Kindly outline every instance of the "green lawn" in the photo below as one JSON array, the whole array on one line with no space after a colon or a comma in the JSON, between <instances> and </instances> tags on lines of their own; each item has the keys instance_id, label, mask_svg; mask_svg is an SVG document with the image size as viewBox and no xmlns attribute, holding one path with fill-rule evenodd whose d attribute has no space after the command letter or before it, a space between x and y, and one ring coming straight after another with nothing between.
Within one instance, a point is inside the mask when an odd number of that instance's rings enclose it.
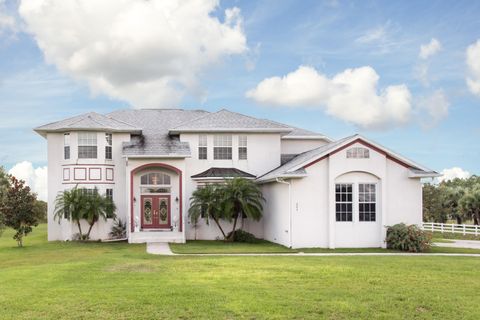
<instances>
[{"instance_id":1,"label":"green lawn","mask_svg":"<svg viewBox=\"0 0 480 320\"><path fill-rule=\"evenodd\" d=\"M468 240L480 240L480 235L476 236L473 234L468 234L464 235L459 233L443 232L445 233L437 232L433 232L432 234L432 238L436 240L437 239L449 239Z\"/></svg>"},{"instance_id":2,"label":"green lawn","mask_svg":"<svg viewBox=\"0 0 480 320\"><path fill-rule=\"evenodd\" d=\"M272 256L263 257L215 256L153 256L145 254L145 245L129 245L125 243L47 243L45 229L44 224L25 239L26 248L17 248L9 230L0 239L0 319L313 319L478 319L480 315L480 279L478 275L480 268L480 258L474 257L404 256L348 257L294 257Z\"/></svg>"},{"instance_id":3,"label":"green lawn","mask_svg":"<svg viewBox=\"0 0 480 320\"><path fill-rule=\"evenodd\" d=\"M286 247L266 241L261 241L257 243L233 243L221 241L213 241L197 240L195 241L189 241L185 244L170 244L170 247L173 252L179 254L238 254L261 253L297 253L301 252L306 253L396 253L401 251L378 248L340 248L336 249L316 248L310 248L290 249ZM480 254L480 249L457 248L439 247L433 246L427 253L457 253ZM443 241L441 239L440 242L448 242L448 240Z\"/></svg>"}]
</instances>

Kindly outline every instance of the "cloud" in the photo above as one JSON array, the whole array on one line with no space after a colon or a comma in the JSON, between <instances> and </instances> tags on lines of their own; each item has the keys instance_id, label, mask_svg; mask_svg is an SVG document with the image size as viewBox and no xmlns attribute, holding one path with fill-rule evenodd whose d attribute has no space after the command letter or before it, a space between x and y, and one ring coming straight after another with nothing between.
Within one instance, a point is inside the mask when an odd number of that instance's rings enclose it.
<instances>
[{"instance_id":1,"label":"cloud","mask_svg":"<svg viewBox=\"0 0 480 320\"><path fill-rule=\"evenodd\" d=\"M369 66L346 70L330 78L318 72L313 67L301 66L296 70L282 77L273 77L262 80L255 88L248 91L246 96L261 104L279 106L324 108L327 114L351 123L363 128L374 129L382 129L388 126L402 125L408 122L411 114L411 93L405 85L396 85L387 87L379 93L377 88L379 76L373 68Z\"/></svg>"},{"instance_id":2,"label":"cloud","mask_svg":"<svg viewBox=\"0 0 480 320\"><path fill-rule=\"evenodd\" d=\"M435 91L432 95L420 98L419 101L419 105L420 111L426 112L428 116L428 121L423 120L423 125L428 128L436 125L440 121L447 116L450 104L447 97L444 92L440 89ZM424 119L423 115L421 118Z\"/></svg>"},{"instance_id":3,"label":"cloud","mask_svg":"<svg viewBox=\"0 0 480 320\"><path fill-rule=\"evenodd\" d=\"M26 24L26 28L35 38L47 61L75 79L87 83L93 93L103 93L113 98L127 101L139 107L167 107L177 104L185 93L201 96L204 93L197 80L203 72L226 57L247 52L246 36L243 31L240 10L234 7L225 10L223 21L213 15L218 7L218 0L191 1L181 0L158 0L142 1L120 0L84 1L70 0L52 1L22 0L19 11Z\"/></svg>"},{"instance_id":4,"label":"cloud","mask_svg":"<svg viewBox=\"0 0 480 320\"><path fill-rule=\"evenodd\" d=\"M369 30L364 34L356 39L355 42L359 43L364 44L370 43L378 41L385 41L387 36L386 26L379 26L379 27L372 29Z\"/></svg>"},{"instance_id":5,"label":"cloud","mask_svg":"<svg viewBox=\"0 0 480 320\"><path fill-rule=\"evenodd\" d=\"M469 46L466 51L466 61L468 69L469 75L466 80L469 88L472 93L476 95L480 96L480 40L477 40L477 42Z\"/></svg>"},{"instance_id":6,"label":"cloud","mask_svg":"<svg viewBox=\"0 0 480 320\"><path fill-rule=\"evenodd\" d=\"M442 47L440 42L436 39L432 38L430 42L428 44L424 44L420 46L419 58L423 59L427 59L440 51Z\"/></svg>"},{"instance_id":7,"label":"cloud","mask_svg":"<svg viewBox=\"0 0 480 320\"><path fill-rule=\"evenodd\" d=\"M452 180L456 178L462 179L466 179L470 177L472 175L467 171L466 171L459 167L451 167L453 168L449 168L442 170L440 173L444 176L442 176L438 178L439 182Z\"/></svg>"},{"instance_id":8,"label":"cloud","mask_svg":"<svg viewBox=\"0 0 480 320\"><path fill-rule=\"evenodd\" d=\"M19 163L18 163L11 168L8 173L14 176L20 180L24 180L26 184L30 187L33 192L37 193L38 199L45 201L47 201L47 192L48 188L47 183L47 166L42 167L34 168L31 162L24 161Z\"/></svg>"},{"instance_id":9,"label":"cloud","mask_svg":"<svg viewBox=\"0 0 480 320\"><path fill-rule=\"evenodd\" d=\"M15 18L7 13L6 7L4 1L0 0L0 36L9 33L13 33L13 34L17 32L17 24Z\"/></svg>"}]
</instances>

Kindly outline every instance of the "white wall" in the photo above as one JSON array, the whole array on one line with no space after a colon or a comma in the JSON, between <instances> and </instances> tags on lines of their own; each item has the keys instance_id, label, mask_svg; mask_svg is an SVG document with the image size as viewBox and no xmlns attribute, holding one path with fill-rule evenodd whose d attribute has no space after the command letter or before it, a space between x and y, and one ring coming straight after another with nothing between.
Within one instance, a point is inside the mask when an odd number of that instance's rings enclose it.
<instances>
[{"instance_id":1,"label":"white wall","mask_svg":"<svg viewBox=\"0 0 480 320\"><path fill-rule=\"evenodd\" d=\"M213 152L214 134L207 134L208 153L207 160L198 160L198 140L199 134L195 133L181 134L180 139L190 144L191 157L185 159L186 174L185 175L185 181L186 217L188 211L191 195L198 185L191 177L191 176L202 172L212 167L220 167L237 168L244 171L258 176L280 165L280 134L276 133L255 134L253 133L232 134L232 160L213 160ZM187 218L186 233L187 239L202 239L213 240L221 237L221 233L213 221L208 226L202 218L195 227ZM249 219L245 219L237 223L243 223L243 229L248 232L253 233L256 237L263 238L263 222L250 221ZM247 135L247 160L238 160L238 135ZM226 222L221 222L226 233L232 231L233 225Z\"/></svg>"},{"instance_id":2,"label":"white wall","mask_svg":"<svg viewBox=\"0 0 480 320\"><path fill-rule=\"evenodd\" d=\"M290 229L289 206L290 206L289 199L289 186L287 185L274 182L261 185L262 191L266 201L263 214L264 239L287 246L291 245L289 235Z\"/></svg>"},{"instance_id":3,"label":"white wall","mask_svg":"<svg viewBox=\"0 0 480 320\"><path fill-rule=\"evenodd\" d=\"M122 141L130 141L130 135L122 133L112 133L112 160L105 159L105 132L97 132L97 159L78 159L78 137L77 132L70 132L70 159L64 159L64 133L47 133L48 157L48 240L70 240L78 231L77 226L65 219L60 220L60 225L54 218L55 198L59 192L70 189L76 186L80 188L98 188L99 192L104 193L107 188L113 189L114 201L117 207L116 216L125 222L127 216L125 193L125 161L122 155ZM91 239L106 239L111 229L113 218L106 221L101 220L93 227L91 235ZM86 224L82 223L82 231L86 232L88 228Z\"/></svg>"},{"instance_id":4,"label":"white wall","mask_svg":"<svg viewBox=\"0 0 480 320\"><path fill-rule=\"evenodd\" d=\"M316 140L308 139L281 139L281 154L299 154L319 147L329 143L325 140L321 139Z\"/></svg>"}]
</instances>

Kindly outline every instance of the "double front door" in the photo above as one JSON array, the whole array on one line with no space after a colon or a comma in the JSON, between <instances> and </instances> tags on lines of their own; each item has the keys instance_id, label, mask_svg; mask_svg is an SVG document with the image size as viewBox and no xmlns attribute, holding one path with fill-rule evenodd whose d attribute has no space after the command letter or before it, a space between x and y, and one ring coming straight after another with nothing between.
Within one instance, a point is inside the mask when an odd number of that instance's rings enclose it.
<instances>
[{"instance_id":1,"label":"double front door","mask_svg":"<svg viewBox=\"0 0 480 320\"><path fill-rule=\"evenodd\" d=\"M142 228L146 229L151 228L171 228L170 205L170 195L141 195L141 208L142 224Z\"/></svg>"}]
</instances>

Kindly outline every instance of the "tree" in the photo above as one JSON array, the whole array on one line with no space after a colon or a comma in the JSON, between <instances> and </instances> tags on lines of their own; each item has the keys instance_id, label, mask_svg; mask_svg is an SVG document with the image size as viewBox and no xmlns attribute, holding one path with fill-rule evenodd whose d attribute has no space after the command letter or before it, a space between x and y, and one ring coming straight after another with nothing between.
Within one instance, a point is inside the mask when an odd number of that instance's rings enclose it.
<instances>
[{"instance_id":1,"label":"tree","mask_svg":"<svg viewBox=\"0 0 480 320\"><path fill-rule=\"evenodd\" d=\"M480 221L480 185L477 185L466 192L464 196L460 199L459 204L464 213L468 216L472 217L475 225L478 225Z\"/></svg>"},{"instance_id":2,"label":"tree","mask_svg":"<svg viewBox=\"0 0 480 320\"><path fill-rule=\"evenodd\" d=\"M115 205L111 199L103 195L99 194L97 189L90 190L83 188L76 188L76 187L70 190L66 190L59 193L56 198L55 203L54 217L60 222L62 218L69 219L77 225L79 233L79 238L82 240L88 240L92 229L95 223L101 218L106 219L110 216L114 216L113 213L115 210ZM88 232L84 235L81 226L81 220L86 220L89 226Z\"/></svg>"},{"instance_id":3,"label":"tree","mask_svg":"<svg viewBox=\"0 0 480 320\"><path fill-rule=\"evenodd\" d=\"M423 217L424 221L445 223L447 221L448 217L445 210L444 210L442 198L442 193L436 185L428 184L428 183L423 185Z\"/></svg>"},{"instance_id":4,"label":"tree","mask_svg":"<svg viewBox=\"0 0 480 320\"><path fill-rule=\"evenodd\" d=\"M193 192L190 199L191 203L189 210L189 216L193 224L197 224L199 218L204 217L208 226L210 219L213 220L221 232L225 239L226 235L219 221L219 220L224 218L222 207L223 187L219 185L210 184L199 188Z\"/></svg>"},{"instance_id":5,"label":"tree","mask_svg":"<svg viewBox=\"0 0 480 320\"><path fill-rule=\"evenodd\" d=\"M226 219L233 222L233 226L232 231L229 235L227 241L233 241L238 219L240 217L250 218L257 221L262 217L263 206L262 204L265 200L260 189L256 183L251 180L249 180L242 178L235 178L227 181L223 188L223 203L222 207Z\"/></svg>"},{"instance_id":6,"label":"tree","mask_svg":"<svg viewBox=\"0 0 480 320\"><path fill-rule=\"evenodd\" d=\"M47 215L48 207L47 202L40 200L37 199L35 202L34 209L36 213L40 220L39 221L40 223L44 223L47 222Z\"/></svg>"},{"instance_id":7,"label":"tree","mask_svg":"<svg viewBox=\"0 0 480 320\"><path fill-rule=\"evenodd\" d=\"M6 194L3 200L2 209L5 225L12 228L17 231L13 238L17 241L18 246L23 247L23 237L29 234L32 230L32 226L37 226L39 217L38 217L34 207L36 200L36 195L30 191L30 187L26 186L24 181L15 179L12 175L10 178L10 185L7 189Z\"/></svg>"},{"instance_id":8,"label":"tree","mask_svg":"<svg viewBox=\"0 0 480 320\"><path fill-rule=\"evenodd\" d=\"M7 173L5 172L4 168L0 166L0 207L2 207L3 202L6 195L6 192L8 188L9 184L9 177ZM0 236L5 226L3 211L1 209L0 212Z\"/></svg>"}]
</instances>

